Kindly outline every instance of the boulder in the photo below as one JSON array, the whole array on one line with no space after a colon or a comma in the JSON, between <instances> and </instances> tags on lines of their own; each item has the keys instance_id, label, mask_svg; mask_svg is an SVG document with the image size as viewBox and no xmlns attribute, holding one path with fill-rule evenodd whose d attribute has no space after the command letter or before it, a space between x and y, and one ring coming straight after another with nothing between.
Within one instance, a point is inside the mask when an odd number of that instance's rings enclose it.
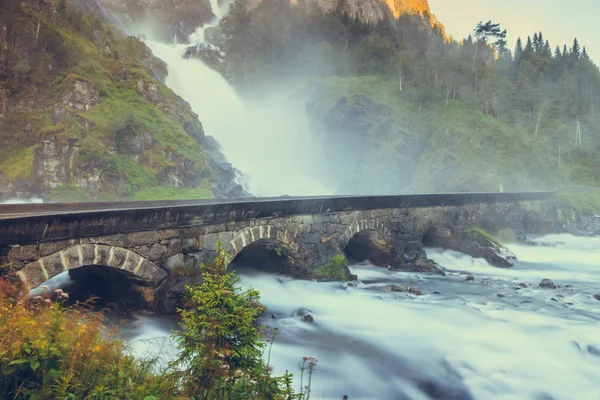
<instances>
[{"instance_id":1,"label":"boulder","mask_svg":"<svg viewBox=\"0 0 600 400\"><path fill-rule=\"evenodd\" d=\"M473 275L470 274L465 277L465 281L474 281L475 279Z\"/></svg>"},{"instance_id":2,"label":"boulder","mask_svg":"<svg viewBox=\"0 0 600 400\"><path fill-rule=\"evenodd\" d=\"M88 82L81 80L76 80L71 86L70 90L62 99L63 104L67 105L71 108L80 111L87 111L89 110L100 102L100 93Z\"/></svg>"},{"instance_id":3,"label":"boulder","mask_svg":"<svg viewBox=\"0 0 600 400\"><path fill-rule=\"evenodd\" d=\"M594 298L595 299L599 301L600 301L600 294L597 294L593 296Z\"/></svg>"},{"instance_id":4,"label":"boulder","mask_svg":"<svg viewBox=\"0 0 600 400\"><path fill-rule=\"evenodd\" d=\"M412 294L416 296L421 296L422 294L421 290L419 288L411 287L408 291L408 293Z\"/></svg>"},{"instance_id":5,"label":"boulder","mask_svg":"<svg viewBox=\"0 0 600 400\"><path fill-rule=\"evenodd\" d=\"M475 258L484 258L490 265L504 268L514 266L517 259L515 255L492 236L483 230L474 226L463 227L458 234L459 238L456 250L469 255Z\"/></svg>"},{"instance_id":6,"label":"boulder","mask_svg":"<svg viewBox=\"0 0 600 400\"><path fill-rule=\"evenodd\" d=\"M552 280L548 279L544 279L540 282L539 286L540 288L547 289L556 289L557 287Z\"/></svg>"},{"instance_id":7,"label":"boulder","mask_svg":"<svg viewBox=\"0 0 600 400\"><path fill-rule=\"evenodd\" d=\"M154 296L154 303L153 307L154 311L160 314L175 314L178 308L183 308L183 300L182 295L186 285L195 286L201 285L203 281L201 275L169 275L157 289Z\"/></svg>"},{"instance_id":8,"label":"boulder","mask_svg":"<svg viewBox=\"0 0 600 400\"><path fill-rule=\"evenodd\" d=\"M391 285L391 291L394 292L407 292L409 291L409 287L402 285Z\"/></svg>"}]
</instances>

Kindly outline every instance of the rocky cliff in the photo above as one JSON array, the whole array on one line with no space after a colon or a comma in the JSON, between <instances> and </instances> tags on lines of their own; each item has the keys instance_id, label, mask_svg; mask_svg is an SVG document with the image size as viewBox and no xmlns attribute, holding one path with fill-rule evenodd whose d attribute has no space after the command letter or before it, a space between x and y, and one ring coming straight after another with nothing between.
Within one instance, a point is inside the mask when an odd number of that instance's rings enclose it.
<instances>
[{"instance_id":1,"label":"rocky cliff","mask_svg":"<svg viewBox=\"0 0 600 400\"><path fill-rule=\"evenodd\" d=\"M153 39L171 42L175 40L179 42L186 42L189 36L197 28L213 20L215 16L209 0L100 0L103 6L111 13L118 18L122 25L135 31L140 31L140 25L151 27Z\"/></svg>"},{"instance_id":2,"label":"rocky cliff","mask_svg":"<svg viewBox=\"0 0 600 400\"><path fill-rule=\"evenodd\" d=\"M96 16L87 16L69 2L49 0L29 0L18 2L0 2L0 192L6 197L40 196L47 199L64 200L135 198L188 198L240 196L244 192L234 181L236 171L224 159L215 140L205 135L202 126L188 104L160 82L167 72L164 63L154 57L148 48L136 38L128 37L101 22Z\"/></svg>"}]
</instances>

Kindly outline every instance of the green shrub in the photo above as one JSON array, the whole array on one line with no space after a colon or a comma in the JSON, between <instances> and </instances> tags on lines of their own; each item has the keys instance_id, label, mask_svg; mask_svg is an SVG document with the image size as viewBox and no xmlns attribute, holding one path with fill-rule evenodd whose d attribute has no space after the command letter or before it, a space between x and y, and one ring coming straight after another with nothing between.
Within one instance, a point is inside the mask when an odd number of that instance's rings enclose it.
<instances>
[{"instance_id":1,"label":"green shrub","mask_svg":"<svg viewBox=\"0 0 600 400\"><path fill-rule=\"evenodd\" d=\"M315 277L320 280L327 280L342 281L347 279L346 269L345 268L348 264L347 260L343 254L337 254L331 258L329 262L322 266L317 268L314 273Z\"/></svg>"},{"instance_id":2,"label":"green shrub","mask_svg":"<svg viewBox=\"0 0 600 400\"><path fill-rule=\"evenodd\" d=\"M203 276L203 284L195 287L187 286L185 292L185 308L179 311L182 317L182 331L174 333L182 353L176 364L185 368L182 374L182 383L185 394L194 399L217 399L246 400L250 398L263 399L284 399L286 378L275 378L271 376L269 367L262 358L265 346L261 327L255 325L256 320L265 309L259 302L259 292L254 289L243 291L236 285L237 281L231 273L227 273L226 269L230 258L219 245L216 260L209 265L202 266L207 271Z\"/></svg>"},{"instance_id":3,"label":"green shrub","mask_svg":"<svg viewBox=\"0 0 600 400\"><path fill-rule=\"evenodd\" d=\"M103 315L91 313L84 309L63 307L61 302L67 295L59 291L50 295L39 296L29 303L14 284L0 280L0 399L70 399L178 399L177 387L171 380L171 375L151 373L155 362L139 360L128 354L125 344L118 338L114 329L104 333Z\"/></svg>"}]
</instances>

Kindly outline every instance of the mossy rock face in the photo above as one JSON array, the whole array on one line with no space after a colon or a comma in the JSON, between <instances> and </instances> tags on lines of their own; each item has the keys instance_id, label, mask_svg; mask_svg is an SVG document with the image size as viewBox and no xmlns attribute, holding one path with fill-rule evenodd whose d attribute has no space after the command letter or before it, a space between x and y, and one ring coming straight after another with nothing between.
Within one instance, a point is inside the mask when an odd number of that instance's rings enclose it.
<instances>
[{"instance_id":1,"label":"mossy rock face","mask_svg":"<svg viewBox=\"0 0 600 400\"><path fill-rule=\"evenodd\" d=\"M511 252L506 247L499 243L497 239L483 229L473 226L467 226L460 231L460 243L457 250L476 258L483 258L492 265L498 267L513 267L516 261L516 256Z\"/></svg>"},{"instance_id":2,"label":"mossy rock face","mask_svg":"<svg viewBox=\"0 0 600 400\"><path fill-rule=\"evenodd\" d=\"M0 74L1 100L0 135L0 191L26 192L55 201L107 200L132 198L157 199L168 190L170 199L194 196L210 197L215 193L222 197L239 194L240 190L234 182L235 172L218 168L223 158L206 137L202 126L190 106L158 80L166 75L166 68L139 39L122 35L92 16L84 15L70 5L58 11L48 2L30 0L13 4L0 14L0 47L7 50L1 54L5 59Z\"/></svg>"}]
</instances>

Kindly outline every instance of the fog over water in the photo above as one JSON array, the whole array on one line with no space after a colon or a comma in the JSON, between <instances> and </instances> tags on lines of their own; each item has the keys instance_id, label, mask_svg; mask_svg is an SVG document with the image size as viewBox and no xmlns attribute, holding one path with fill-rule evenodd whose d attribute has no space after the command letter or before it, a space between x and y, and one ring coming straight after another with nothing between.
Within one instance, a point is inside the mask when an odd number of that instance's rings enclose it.
<instances>
[{"instance_id":1,"label":"fog over water","mask_svg":"<svg viewBox=\"0 0 600 400\"><path fill-rule=\"evenodd\" d=\"M168 64L169 74L166 81L167 86L187 101L198 115L207 135L214 136L222 146L222 150L228 161L245 175L248 191L256 196L303 195L324 195L334 193L318 180L319 163L316 145L311 137L304 109L290 104L288 99L295 94L293 87L263 93L260 100L247 104L243 102L235 91L221 75L198 60L182 58L188 45L167 44L147 41L154 54ZM203 40L203 30L199 29L192 39Z\"/></svg>"},{"instance_id":2,"label":"fog over water","mask_svg":"<svg viewBox=\"0 0 600 400\"><path fill-rule=\"evenodd\" d=\"M242 275L242 286L259 288L266 310L262 323L283 329L273 348L271 361L277 375L289 370L299 377L297 365L303 356L316 356L319 360L314 379L312 399L341 399L342 394L348 394L350 399L412 399L543 400L600 399L600 303L592 295L600 293L600 276L597 272L600 238L581 238L568 235L551 235L535 239L539 246L508 245L520 260L513 269L500 269L457 252L428 249L428 255L450 271L446 277L411 273L392 272L373 266L355 266L351 268L359 277L358 287L349 287L344 284L297 281L266 275ZM164 338L173 326L171 320L164 326L157 317L146 318L130 325L127 337L134 339L135 351L144 355L152 345L148 341L136 342L136 338ZM389 284L416 286L425 294L419 297L390 291ZM542 278L551 278L560 287L555 290L545 290L537 287ZM312 323L303 322L293 314L300 308L307 309L314 318ZM471 272L477 280L468 283L461 271ZM172 357L176 352L171 344L166 346L166 356ZM520 283L528 283L531 287L519 288Z\"/></svg>"}]
</instances>

